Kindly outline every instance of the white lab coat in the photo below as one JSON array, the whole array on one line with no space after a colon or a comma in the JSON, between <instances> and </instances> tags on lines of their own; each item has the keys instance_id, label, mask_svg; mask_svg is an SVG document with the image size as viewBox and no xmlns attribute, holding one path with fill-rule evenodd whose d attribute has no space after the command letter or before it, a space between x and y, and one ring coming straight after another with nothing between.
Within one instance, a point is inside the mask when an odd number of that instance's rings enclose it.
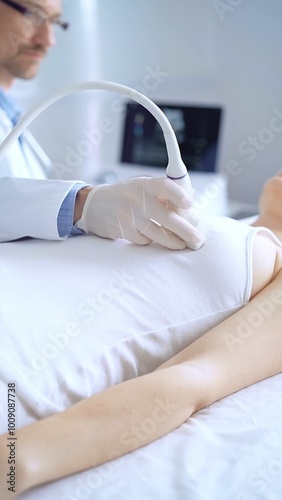
<instances>
[{"instance_id":1,"label":"white lab coat","mask_svg":"<svg viewBox=\"0 0 282 500\"><path fill-rule=\"evenodd\" d=\"M61 204L71 188L78 181L66 181L47 178L52 176L52 163L29 131L25 131L22 147L17 140L10 147L0 162L0 242L15 240L27 236L46 239L61 239L58 233L57 224L57 217ZM12 130L12 124L4 111L0 107L0 144Z\"/></svg>"}]
</instances>

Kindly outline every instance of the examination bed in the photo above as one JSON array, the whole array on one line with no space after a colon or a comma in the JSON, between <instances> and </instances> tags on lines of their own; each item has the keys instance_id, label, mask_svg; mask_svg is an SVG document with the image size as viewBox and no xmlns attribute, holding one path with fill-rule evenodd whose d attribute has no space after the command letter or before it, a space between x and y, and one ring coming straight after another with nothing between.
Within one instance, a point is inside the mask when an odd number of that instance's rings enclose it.
<instances>
[{"instance_id":1,"label":"examination bed","mask_svg":"<svg viewBox=\"0 0 282 500\"><path fill-rule=\"evenodd\" d=\"M126 264L130 259L130 244L120 241L112 242L91 236L77 236L62 242L27 240L0 244L0 273L1 281L0 304L0 433L7 432L7 383L16 383L16 428L57 412L110 385L152 370L186 346L208 329L209 324L201 324L187 332L185 328L185 295L181 290L168 294L158 272L142 277L137 281ZM136 451L106 464L34 489L20 496L20 500L84 500L282 500L282 373L229 396L196 413L177 429L160 439ZM162 265L162 257L168 250L155 247L149 254ZM137 297L141 305L140 310L133 310L131 299ZM168 282L173 279L167 266L162 272ZM123 261L118 256L125 248ZM148 294L152 295L153 301L148 303ZM148 250L142 248L144 259ZM110 316L112 323L105 324ZM113 262L109 267L110 254Z\"/></svg>"}]
</instances>

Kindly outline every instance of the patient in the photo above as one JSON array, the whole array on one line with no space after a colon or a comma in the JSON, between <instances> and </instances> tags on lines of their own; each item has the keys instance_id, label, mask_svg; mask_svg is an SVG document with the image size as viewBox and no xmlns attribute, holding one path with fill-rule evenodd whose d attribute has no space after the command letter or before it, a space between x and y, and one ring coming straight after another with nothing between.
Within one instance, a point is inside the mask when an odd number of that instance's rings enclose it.
<instances>
[{"instance_id":1,"label":"patient","mask_svg":"<svg viewBox=\"0 0 282 500\"><path fill-rule=\"evenodd\" d=\"M282 176L278 174L265 184L260 201L260 214L252 227L233 221L237 246L229 257L231 266L240 247L246 261L246 276L239 276L246 298L239 310L216 325L186 348L152 372L113 386L77 403L66 410L19 429L17 433L18 444L17 467L17 494L36 486L96 466L147 444L174 430L183 423L194 413L218 400L259 381L272 376L282 371L282 338L281 334L282 312L282 193ZM0 465L5 477L7 465L6 434L0 437ZM134 429L146 428L142 424L153 417L158 424L154 431L143 432L141 441ZM2 479L0 487L0 497L4 499L15 498L14 494L7 491L7 483ZM196 252L194 259L200 259L202 254L212 263L214 249L208 250L208 237L205 253ZM254 327L239 330L238 321L242 324L242 320ZM222 227L230 220L223 218ZM162 400L162 409L156 404ZM261 226L272 230L260 230Z\"/></svg>"}]
</instances>

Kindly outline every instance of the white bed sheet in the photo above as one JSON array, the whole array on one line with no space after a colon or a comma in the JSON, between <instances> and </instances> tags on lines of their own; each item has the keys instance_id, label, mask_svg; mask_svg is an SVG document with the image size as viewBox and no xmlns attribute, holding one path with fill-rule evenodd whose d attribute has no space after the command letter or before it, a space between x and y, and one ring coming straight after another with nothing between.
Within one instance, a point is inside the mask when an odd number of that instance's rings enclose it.
<instances>
[{"instance_id":1,"label":"white bed sheet","mask_svg":"<svg viewBox=\"0 0 282 500\"><path fill-rule=\"evenodd\" d=\"M177 429L157 441L130 454L104 465L40 487L19 496L20 500L78 500L82 499L101 500L144 500L281 500L282 496L282 374L281 374L254 385L228 397L195 414ZM57 245L65 249L68 260L73 253L74 261L80 245L89 245L88 238L76 238L63 243L29 241L2 245L2 256L12 256L18 252L20 261L25 248L44 248L48 252ZM19 382L19 391L21 396L17 401L17 422L20 427L41 417L40 405L33 408L32 399L28 398L25 405L25 386ZM2 363L0 381L0 407L1 413L0 432L5 432L7 380L14 380L13 371ZM5 282L6 272L9 279L9 268L1 267L2 280L13 289L13 282ZM50 303L46 303L46 322L50 309ZM30 256L30 265L36 265L36 258ZM17 318L13 318L15 329L17 325ZM55 289L54 300L58 300ZM26 283L28 292L30 283ZM83 296L76 300L85 300ZM24 318L28 325L29 318ZM70 246L72 251L68 253Z\"/></svg>"}]
</instances>

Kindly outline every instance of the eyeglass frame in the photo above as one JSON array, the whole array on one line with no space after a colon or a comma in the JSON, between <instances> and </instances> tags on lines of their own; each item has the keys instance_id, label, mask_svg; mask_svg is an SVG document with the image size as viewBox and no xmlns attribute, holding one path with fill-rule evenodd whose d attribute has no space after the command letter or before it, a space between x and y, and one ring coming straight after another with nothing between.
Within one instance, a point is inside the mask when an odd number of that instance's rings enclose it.
<instances>
[{"instance_id":1,"label":"eyeglass frame","mask_svg":"<svg viewBox=\"0 0 282 500\"><path fill-rule=\"evenodd\" d=\"M12 0L1 0L3 3L9 6L23 15L23 16L36 15L36 13L31 8L25 7ZM55 19L49 18L46 14L46 19L42 14L42 22L43 20L42 25L46 23L47 22L51 23L51 25L56 25L60 27L65 31L69 28L69 23L65 22L60 19Z\"/></svg>"}]
</instances>

